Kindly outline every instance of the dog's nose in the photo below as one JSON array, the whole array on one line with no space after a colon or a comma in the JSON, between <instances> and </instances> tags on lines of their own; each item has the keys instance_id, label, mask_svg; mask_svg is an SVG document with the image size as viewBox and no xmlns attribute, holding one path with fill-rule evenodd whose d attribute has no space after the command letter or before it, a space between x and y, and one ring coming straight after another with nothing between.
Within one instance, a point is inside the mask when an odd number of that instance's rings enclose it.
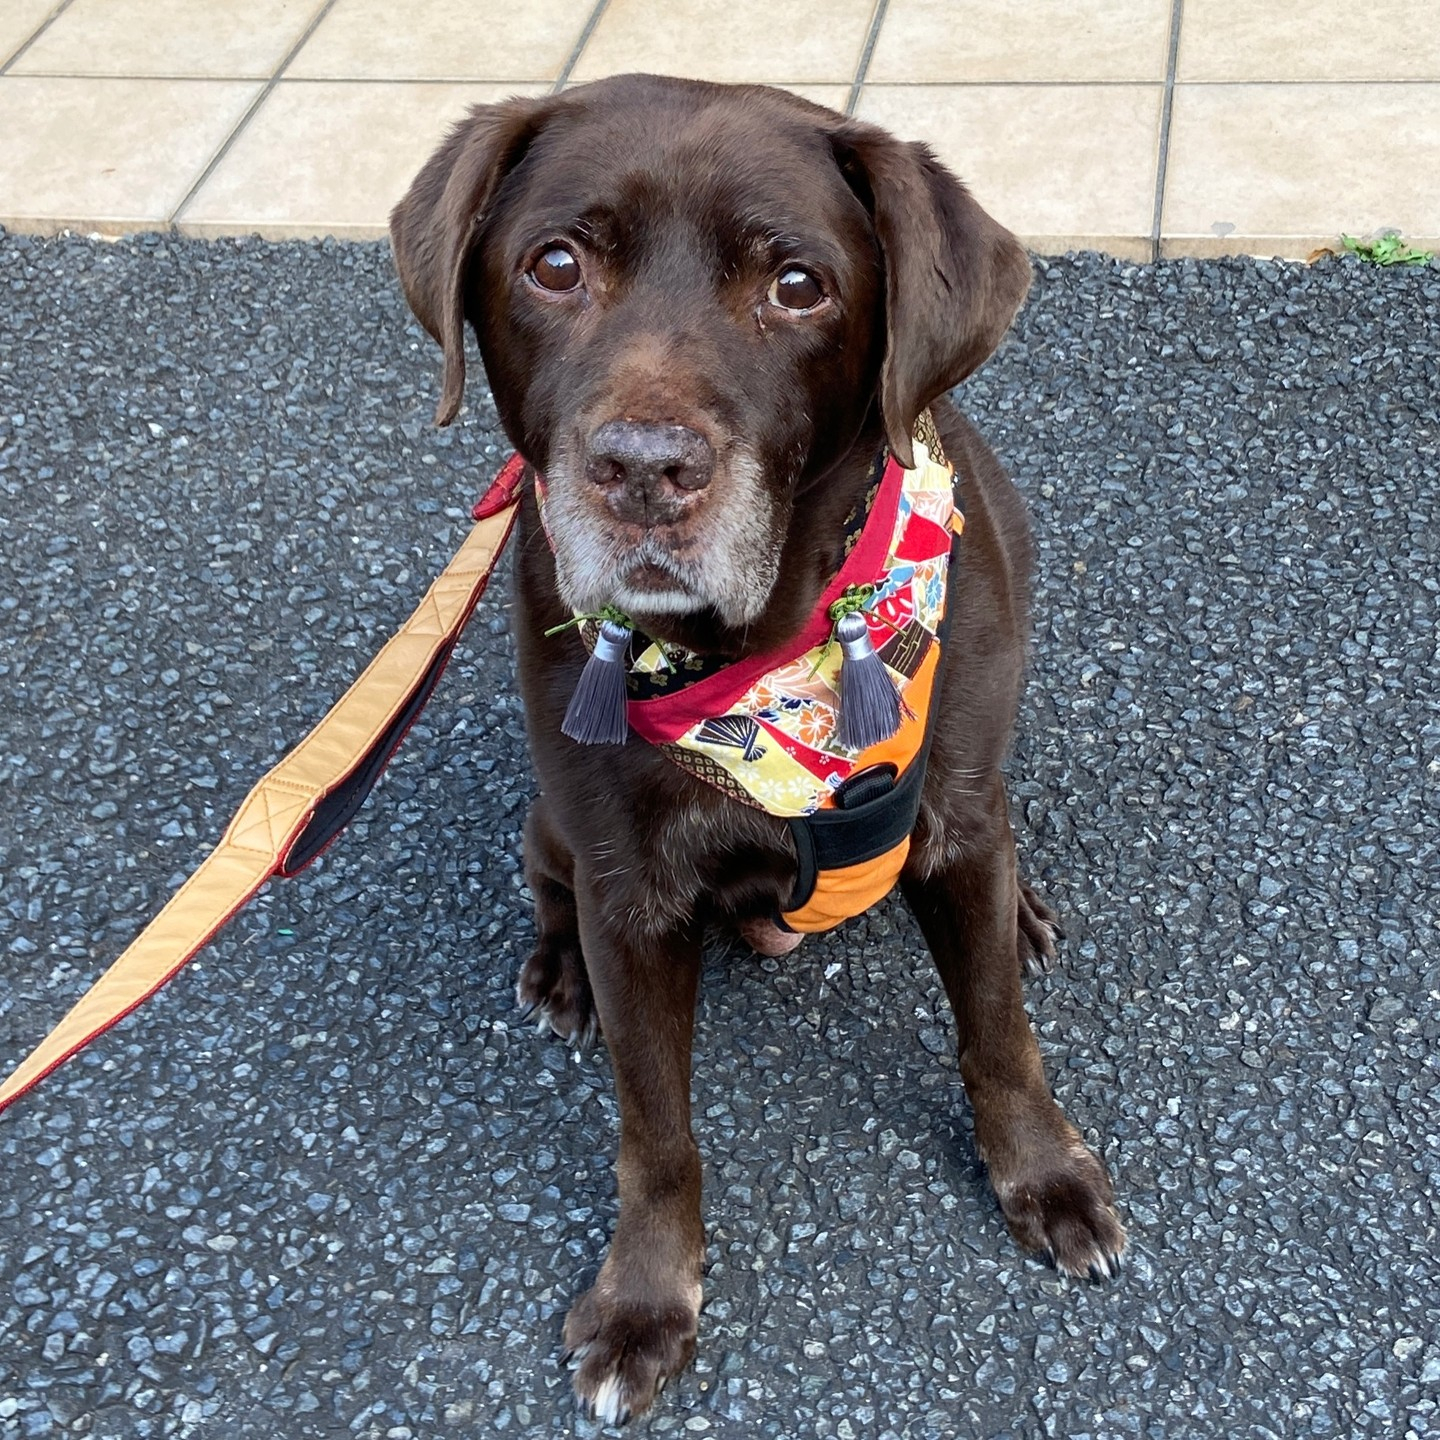
<instances>
[{"instance_id":1,"label":"dog's nose","mask_svg":"<svg viewBox=\"0 0 1440 1440\"><path fill-rule=\"evenodd\" d=\"M599 425L589 441L586 469L587 478L606 492L606 501L620 518L636 523L651 525L676 519L712 481L715 455L709 442L697 432L683 425L616 420Z\"/></svg>"}]
</instances>

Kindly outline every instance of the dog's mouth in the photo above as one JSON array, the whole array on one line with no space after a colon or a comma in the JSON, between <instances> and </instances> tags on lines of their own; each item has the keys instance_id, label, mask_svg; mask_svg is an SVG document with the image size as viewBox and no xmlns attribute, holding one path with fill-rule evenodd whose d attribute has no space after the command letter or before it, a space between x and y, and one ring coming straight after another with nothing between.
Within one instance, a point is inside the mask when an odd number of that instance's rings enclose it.
<instances>
[{"instance_id":1,"label":"dog's mouth","mask_svg":"<svg viewBox=\"0 0 1440 1440\"><path fill-rule=\"evenodd\" d=\"M664 565L648 560L641 560L624 578L622 583L627 590L644 595L665 595L677 588L686 589L681 577L677 576L669 565Z\"/></svg>"},{"instance_id":2,"label":"dog's mouth","mask_svg":"<svg viewBox=\"0 0 1440 1440\"><path fill-rule=\"evenodd\" d=\"M658 536L646 535L628 557L622 557L616 567L612 602L624 611L647 615L684 614L705 608L713 602L696 589L698 580Z\"/></svg>"},{"instance_id":3,"label":"dog's mouth","mask_svg":"<svg viewBox=\"0 0 1440 1440\"><path fill-rule=\"evenodd\" d=\"M558 588L563 602L577 614L589 614L611 605L637 617L681 616L713 611L725 625L737 628L751 624L763 612L776 582L785 520L773 495L760 481L760 467L747 456L734 459L717 478L703 504L674 523L648 525L619 522L598 502L594 486L563 464L552 464L547 479L546 523L555 556Z\"/></svg>"}]
</instances>

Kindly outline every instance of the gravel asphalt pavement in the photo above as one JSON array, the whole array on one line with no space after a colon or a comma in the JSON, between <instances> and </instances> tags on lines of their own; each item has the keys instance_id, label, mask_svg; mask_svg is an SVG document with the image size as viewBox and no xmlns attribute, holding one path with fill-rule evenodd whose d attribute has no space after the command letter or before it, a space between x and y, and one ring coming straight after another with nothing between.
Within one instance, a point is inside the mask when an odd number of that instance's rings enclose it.
<instances>
[{"instance_id":1,"label":"gravel asphalt pavement","mask_svg":"<svg viewBox=\"0 0 1440 1440\"><path fill-rule=\"evenodd\" d=\"M1035 654L1010 776L1022 862L1069 932L1056 973L1027 992L1058 1098L1110 1164L1134 1248L1120 1283L1071 1283L1014 1248L976 1162L943 993L898 900L777 962L717 944L703 973L694 1085L710 1241L699 1359L634 1432L801 1440L1440 1435L1440 1014L1440 629L1440 270L1194 260L1139 267L1090 256L1046 260L1013 337L959 395L1028 495L1040 540ZM169 988L0 1118L0 1436L585 1437L556 1354L564 1307L592 1276L613 1221L616 1111L604 1048L580 1056L516 1023L512 983L533 935L517 854L530 777L499 583L422 721L347 836L305 877L271 887ZM505 454L482 384L452 431L431 429L439 357L404 309L384 246L16 237L0 238L0 1067L17 1062L200 859L256 777L305 732L403 617L464 532L468 506Z\"/></svg>"}]
</instances>

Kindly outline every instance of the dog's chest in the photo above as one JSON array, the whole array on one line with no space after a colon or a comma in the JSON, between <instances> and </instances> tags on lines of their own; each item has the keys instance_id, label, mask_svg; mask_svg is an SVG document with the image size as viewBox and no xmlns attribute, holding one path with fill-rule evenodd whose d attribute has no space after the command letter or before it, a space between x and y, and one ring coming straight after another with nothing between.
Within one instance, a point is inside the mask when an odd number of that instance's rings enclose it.
<instances>
[{"instance_id":1,"label":"dog's chest","mask_svg":"<svg viewBox=\"0 0 1440 1440\"><path fill-rule=\"evenodd\" d=\"M639 881L649 897L647 908L657 907L676 918L706 910L725 915L774 910L794 886L795 852L785 822L715 792L696 780L682 779L673 798L655 809L640 849Z\"/></svg>"}]
</instances>

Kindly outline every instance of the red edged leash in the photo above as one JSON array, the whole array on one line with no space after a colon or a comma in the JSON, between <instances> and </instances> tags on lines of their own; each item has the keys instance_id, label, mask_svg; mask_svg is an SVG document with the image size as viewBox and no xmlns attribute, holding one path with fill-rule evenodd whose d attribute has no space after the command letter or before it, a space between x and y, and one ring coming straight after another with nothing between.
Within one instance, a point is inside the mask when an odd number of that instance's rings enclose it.
<instances>
[{"instance_id":1,"label":"red edged leash","mask_svg":"<svg viewBox=\"0 0 1440 1440\"><path fill-rule=\"evenodd\" d=\"M411 616L316 727L251 789L216 847L135 940L99 978L52 1031L0 1085L0 1112L160 989L273 877L297 875L334 840L356 812L430 697L505 548L517 515L526 466L518 454L510 459L472 512L477 524Z\"/></svg>"}]
</instances>

